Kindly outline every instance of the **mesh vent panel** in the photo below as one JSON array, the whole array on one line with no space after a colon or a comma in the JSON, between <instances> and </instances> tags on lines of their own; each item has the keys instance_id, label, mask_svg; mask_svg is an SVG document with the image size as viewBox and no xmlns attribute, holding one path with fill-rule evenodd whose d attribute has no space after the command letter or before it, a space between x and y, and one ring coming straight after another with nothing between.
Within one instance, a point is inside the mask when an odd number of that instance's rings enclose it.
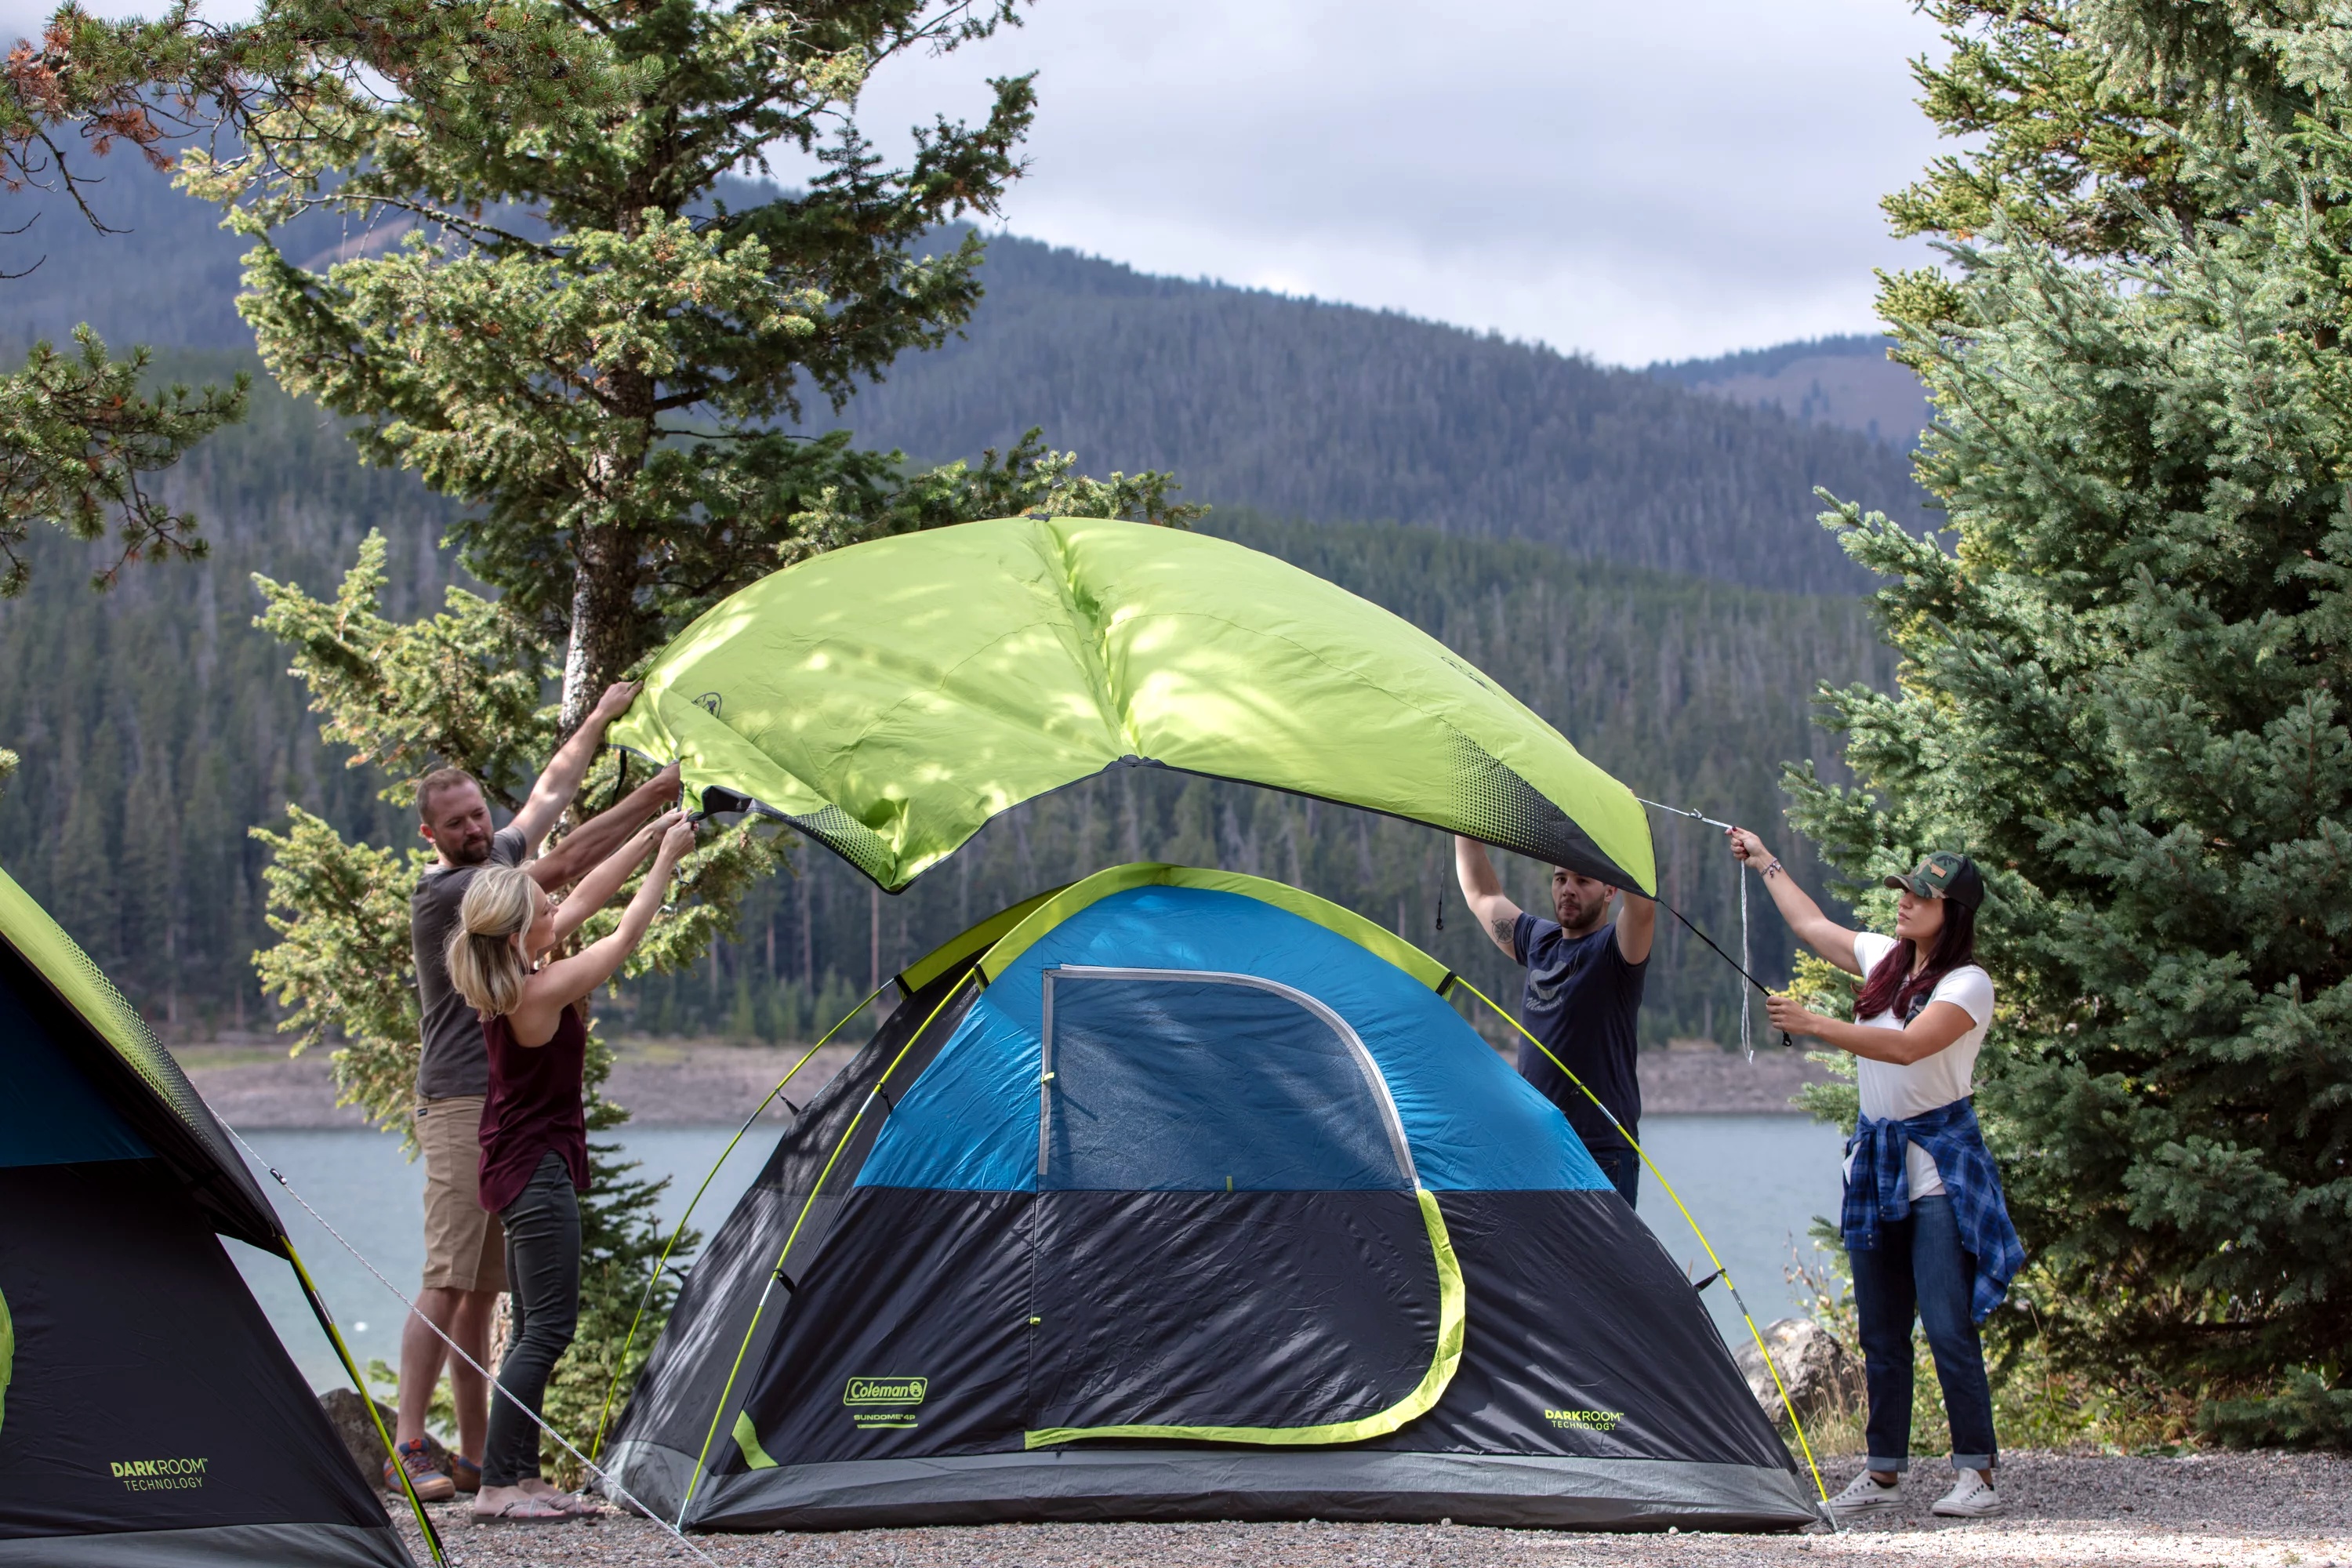
<instances>
[{"instance_id":1,"label":"mesh vent panel","mask_svg":"<svg viewBox=\"0 0 2352 1568\"><path fill-rule=\"evenodd\" d=\"M782 815L782 819L802 834L817 840L887 890L897 890L891 879L897 856L884 839L835 805L828 805L820 812L805 816Z\"/></svg>"},{"instance_id":2,"label":"mesh vent panel","mask_svg":"<svg viewBox=\"0 0 2352 1568\"><path fill-rule=\"evenodd\" d=\"M1637 886L1561 809L1486 749L1456 731L1452 747L1457 816L1470 836L1619 886Z\"/></svg>"},{"instance_id":3,"label":"mesh vent panel","mask_svg":"<svg viewBox=\"0 0 2352 1568\"><path fill-rule=\"evenodd\" d=\"M76 943L67 948L77 966L98 991L121 1032L107 1038L116 1050L229 1170L243 1173L243 1161L178 1064L156 1037L140 1015L91 958Z\"/></svg>"}]
</instances>

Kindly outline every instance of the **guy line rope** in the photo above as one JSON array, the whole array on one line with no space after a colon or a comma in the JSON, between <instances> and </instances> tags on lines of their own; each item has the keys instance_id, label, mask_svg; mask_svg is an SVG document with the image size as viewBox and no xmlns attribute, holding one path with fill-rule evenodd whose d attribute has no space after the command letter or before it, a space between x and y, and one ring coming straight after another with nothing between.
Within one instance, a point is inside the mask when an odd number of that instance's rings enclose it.
<instances>
[{"instance_id":1,"label":"guy line rope","mask_svg":"<svg viewBox=\"0 0 2352 1568\"><path fill-rule=\"evenodd\" d=\"M793 1077L843 1028L865 1011L892 982L886 981L857 1004L798 1059L753 1110L726 1145L688 1204L649 1275L606 1390L591 1450L591 1458L601 1457L601 1444L612 1402L646 1307L669 1257L681 1237L694 1210L727 1159L769 1104L780 1097Z\"/></svg>"},{"instance_id":2,"label":"guy line rope","mask_svg":"<svg viewBox=\"0 0 2352 1568\"><path fill-rule=\"evenodd\" d=\"M1738 867L1738 902L1740 924L1740 958L1736 962L1676 908L1662 900L1655 900L1720 957L1729 963L1756 992L1769 994L1770 990L1750 973L1750 954L1748 868L1743 862ZM1709 817L1696 811L1675 806L1636 796L1641 805L1732 832L1734 825ZM1741 990L1740 1038L1745 1056L1752 1062L1754 1057L1749 992ZM1782 1047L1793 1048L1793 1041L1785 1031L1781 1036Z\"/></svg>"},{"instance_id":3,"label":"guy line rope","mask_svg":"<svg viewBox=\"0 0 2352 1568\"><path fill-rule=\"evenodd\" d=\"M1798 1439L1821 1500L1822 1515L1835 1532L1838 1523L1803 1426L1778 1368L1731 1276L1677 1193L1634 1137L1573 1071L1508 1013L1458 973L1453 979L1535 1046L1603 1115L1629 1144L1680 1212L1727 1289L1771 1376Z\"/></svg>"},{"instance_id":4,"label":"guy line rope","mask_svg":"<svg viewBox=\"0 0 2352 1568\"><path fill-rule=\"evenodd\" d=\"M494 1373L485 1368L447 1334L417 1310L414 1301L391 1282L387 1277L293 1187L281 1172L264 1158L233 1126L222 1123L252 1160L265 1169L285 1192L357 1260L380 1283L441 1339L450 1351L486 1380L492 1391L509 1401L606 1488L607 1494L624 1502L669 1532L690 1555L711 1568L719 1566L684 1534L634 1497L617 1480L583 1454L549 1423L499 1384ZM446 1562L439 1550L438 1540L428 1521L424 1523L437 1561ZM359 1392L373 1410L373 1401L362 1384ZM347 1369L351 1364L347 1351L343 1352ZM342 1350L340 1336L336 1336L339 1352Z\"/></svg>"}]
</instances>

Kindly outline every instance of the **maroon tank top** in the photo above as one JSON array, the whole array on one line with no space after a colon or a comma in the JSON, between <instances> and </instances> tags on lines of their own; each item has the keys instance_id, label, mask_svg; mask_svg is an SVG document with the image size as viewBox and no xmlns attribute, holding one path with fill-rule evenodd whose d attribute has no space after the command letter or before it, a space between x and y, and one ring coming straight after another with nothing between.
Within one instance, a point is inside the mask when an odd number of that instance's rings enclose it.
<instances>
[{"instance_id":1,"label":"maroon tank top","mask_svg":"<svg viewBox=\"0 0 2352 1568\"><path fill-rule=\"evenodd\" d=\"M488 1058L488 1089L480 1124L479 1204L486 1211L500 1212L520 1194L548 1151L561 1156L578 1191L590 1185L583 1099L586 1026L578 1007L566 1006L554 1037L535 1048L518 1044L507 1016L491 1016L482 1024Z\"/></svg>"}]
</instances>

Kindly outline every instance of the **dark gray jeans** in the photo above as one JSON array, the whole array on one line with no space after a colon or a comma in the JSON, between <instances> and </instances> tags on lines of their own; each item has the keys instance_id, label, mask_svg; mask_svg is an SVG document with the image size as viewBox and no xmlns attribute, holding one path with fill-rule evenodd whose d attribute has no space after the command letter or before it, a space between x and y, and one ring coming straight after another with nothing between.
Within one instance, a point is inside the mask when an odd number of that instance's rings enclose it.
<instances>
[{"instance_id":1,"label":"dark gray jeans","mask_svg":"<svg viewBox=\"0 0 2352 1568\"><path fill-rule=\"evenodd\" d=\"M571 1175L558 1153L548 1152L521 1194L499 1213L505 1230L505 1264L511 1299L512 1331L497 1378L499 1392L492 1399L481 1480L484 1487L513 1486L540 1475L540 1433L531 1416L540 1414L549 1376L573 1338L577 1323L581 1266L580 1216Z\"/></svg>"}]
</instances>

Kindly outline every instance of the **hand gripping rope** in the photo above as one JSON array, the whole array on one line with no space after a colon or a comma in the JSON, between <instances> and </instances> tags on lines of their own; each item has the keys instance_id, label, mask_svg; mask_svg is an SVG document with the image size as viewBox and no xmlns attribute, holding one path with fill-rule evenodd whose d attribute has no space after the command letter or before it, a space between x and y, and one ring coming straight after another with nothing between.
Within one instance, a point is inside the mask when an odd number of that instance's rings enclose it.
<instances>
[{"instance_id":1,"label":"hand gripping rope","mask_svg":"<svg viewBox=\"0 0 2352 1568\"><path fill-rule=\"evenodd\" d=\"M754 1108L723 1150L689 1201L650 1272L605 1394L591 1449L591 1458L601 1457L601 1444L612 1402L646 1307L669 1256L678 1242L694 1210L729 1156L770 1104L780 1096L794 1076L836 1035L877 999L891 982L884 982L822 1036Z\"/></svg>"},{"instance_id":2,"label":"hand gripping rope","mask_svg":"<svg viewBox=\"0 0 2352 1568\"><path fill-rule=\"evenodd\" d=\"M468 1366L483 1376L492 1391L508 1400L603 1484L607 1495L622 1501L670 1533L688 1554L711 1568L719 1565L679 1531L634 1497L613 1478L576 1448L540 1415L499 1384L494 1373L486 1369L447 1334L417 1310L414 1302L294 1188L279 1170L270 1164L235 1128L222 1123L255 1163L264 1168L284 1191L374 1278ZM437 1562L446 1563L439 1541L418 1503L418 1515ZM340 1339L329 1328L348 1369L356 1381L359 1375ZM373 1402L362 1383L359 1389L373 1411ZM313 1295L314 1310L324 1316L324 1306ZM310 1281L296 1263L307 1289ZM396 1466L405 1484L405 1466Z\"/></svg>"},{"instance_id":3,"label":"hand gripping rope","mask_svg":"<svg viewBox=\"0 0 2352 1568\"><path fill-rule=\"evenodd\" d=\"M1721 1278L1739 1311L1778 1390L1806 1460L1821 1500L1821 1512L1834 1533L1839 1527L1810 1444L1778 1368L1730 1275L1677 1193L1633 1136L1579 1078L1512 1016L1457 973L1453 983L1461 985L1535 1046L1601 1112L1620 1133L1675 1205L1716 1268L1714 1278Z\"/></svg>"},{"instance_id":4,"label":"hand gripping rope","mask_svg":"<svg viewBox=\"0 0 2352 1568\"><path fill-rule=\"evenodd\" d=\"M1750 933L1748 878L1749 869L1742 861L1738 870L1738 900L1740 925L1740 958L1736 962L1675 907L1657 900L1675 919L1733 967L1755 991L1769 995L1769 990L1750 973ZM1735 825L1706 817L1700 813L1638 797L1641 804L1660 811L1731 831ZM1752 1063L1754 1056L1749 993L1742 989L1740 1010L1740 1042L1746 1057ZM1784 1030L1780 1040L1783 1048L1793 1048L1794 1041Z\"/></svg>"}]
</instances>

